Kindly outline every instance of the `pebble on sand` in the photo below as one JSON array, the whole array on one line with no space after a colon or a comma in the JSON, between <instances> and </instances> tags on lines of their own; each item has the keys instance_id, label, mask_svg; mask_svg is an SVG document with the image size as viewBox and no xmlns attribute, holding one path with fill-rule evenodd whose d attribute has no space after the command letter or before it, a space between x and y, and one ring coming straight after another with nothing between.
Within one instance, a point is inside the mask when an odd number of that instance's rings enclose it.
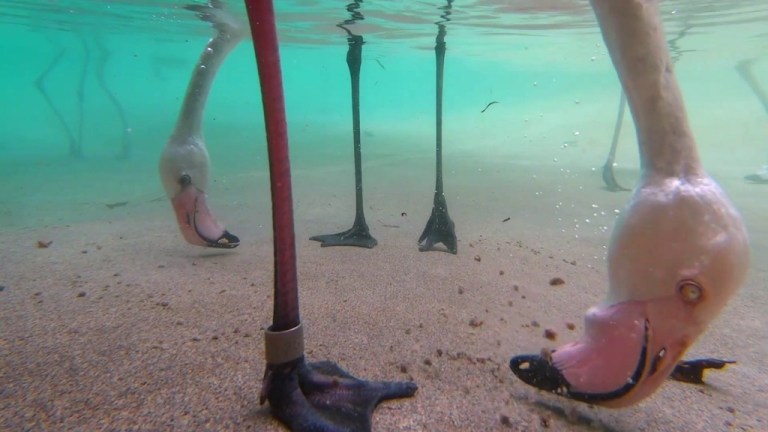
<instances>
[{"instance_id":1,"label":"pebble on sand","mask_svg":"<svg viewBox=\"0 0 768 432\"><path fill-rule=\"evenodd\" d=\"M552 277L549 282L550 286L559 286L564 284L565 282L562 278L558 277Z\"/></svg>"}]
</instances>

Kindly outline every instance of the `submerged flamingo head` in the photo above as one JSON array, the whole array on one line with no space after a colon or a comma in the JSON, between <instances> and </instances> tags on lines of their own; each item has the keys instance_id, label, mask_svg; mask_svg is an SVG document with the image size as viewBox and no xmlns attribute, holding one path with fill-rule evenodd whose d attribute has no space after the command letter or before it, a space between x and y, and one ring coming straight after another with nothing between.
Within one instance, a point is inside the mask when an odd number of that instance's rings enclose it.
<instances>
[{"instance_id":1,"label":"submerged flamingo head","mask_svg":"<svg viewBox=\"0 0 768 432\"><path fill-rule=\"evenodd\" d=\"M605 304L590 309L585 319L585 334L579 341L565 345L553 351L550 356L519 356L512 359L510 366L515 374L528 384L577 400L613 407L621 407L633 404L652 394L669 375L686 350L718 314L744 281L749 259L748 239L742 220L718 185L704 174L689 178L667 178L648 181L636 191L627 209L615 226L608 255L610 288Z\"/></svg>"},{"instance_id":2,"label":"submerged flamingo head","mask_svg":"<svg viewBox=\"0 0 768 432\"><path fill-rule=\"evenodd\" d=\"M171 200L181 232L187 242L194 245L218 248L236 248L240 242L238 237L228 232L220 222L215 218L207 204L207 198L205 193L193 185L189 184L183 187L179 193Z\"/></svg>"},{"instance_id":3,"label":"submerged flamingo head","mask_svg":"<svg viewBox=\"0 0 768 432\"><path fill-rule=\"evenodd\" d=\"M216 218L208 206L205 192L208 182L208 155L203 144L192 138L178 139L173 136L161 157L159 169L163 185L175 211L178 224L183 236L188 243L199 246L221 248L233 248L238 246L240 241L238 237L228 232Z\"/></svg>"}]
</instances>

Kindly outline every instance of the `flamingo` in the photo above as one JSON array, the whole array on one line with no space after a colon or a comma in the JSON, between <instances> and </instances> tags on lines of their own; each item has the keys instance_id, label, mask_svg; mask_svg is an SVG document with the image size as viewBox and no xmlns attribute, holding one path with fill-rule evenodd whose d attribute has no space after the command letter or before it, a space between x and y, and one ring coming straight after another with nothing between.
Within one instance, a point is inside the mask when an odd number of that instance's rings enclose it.
<instances>
[{"instance_id":1,"label":"flamingo","mask_svg":"<svg viewBox=\"0 0 768 432\"><path fill-rule=\"evenodd\" d=\"M212 24L216 31L216 36L208 42L193 72L174 131L168 141L160 159L159 168L162 183L175 211L178 224L183 236L188 243L200 246L219 248L233 248L239 246L240 239L225 229L207 205L207 194L210 161L203 137L202 124L205 104L217 72L229 53L247 34L247 28L234 16L224 9L222 0L212 0L206 5L188 5L184 8L197 13L199 18Z\"/></svg>"},{"instance_id":2,"label":"flamingo","mask_svg":"<svg viewBox=\"0 0 768 432\"><path fill-rule=\"evenodd\" d=\"M643 173L626 209L613 230L608 255L609 291L603 303L588 310L585 319L585 333L580 340L541 355L518 355L509 360L514 374L530 385L571 399L613 407L627 407L651 395L674 372L700 372L709 365L722 366L726 362L708 359L678 364L687 349L703 332L743 284L749 262L748 236L742 219L724 192L702 167L664 37L659 11L659 0L591 0L607 47L619 77L635 123Z\"/></svg>"}]
</instances>

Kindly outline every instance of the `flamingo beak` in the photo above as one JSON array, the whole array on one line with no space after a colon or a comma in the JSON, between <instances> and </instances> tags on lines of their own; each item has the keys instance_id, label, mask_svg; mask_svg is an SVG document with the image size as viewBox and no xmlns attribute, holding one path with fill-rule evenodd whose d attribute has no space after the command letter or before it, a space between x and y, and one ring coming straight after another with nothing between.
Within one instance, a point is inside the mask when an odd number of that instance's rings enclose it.
<instances>
[{"instance_id":1,"label":"flamingo beak","mask_svg":"<svg viewBox=\"0 0 768 432\"><path fill-rule=\"evenodd\" d=\"M228 232L212 213L207 204L206 194L193 185L189 184L182 187L181 191L171 200L182 235L188 243L199 246L219 248L234 248L239 246L240 241L238 237Z\"/></svg>"},{"instance_id":2,"label":"flamingo beak","mask_svg":"<svg viewBox=\"0 0 768 432\"><path fill-rule=\"evenodd\" d=\"M690 331L697 332L696 325L692 325L688 328L679 321L680 314L667 314L676 300L669 298L660 300L642 301L628 301L609 306L596 307L589 310L585 319L585 333L581 340L567 344L551 352L544 352L540 355L523 355L512 357L510 367L515 375L528 385L575 400L615 408L629 406L653 393L671 373L693 339Z\"/></svg>"}]
</instances>

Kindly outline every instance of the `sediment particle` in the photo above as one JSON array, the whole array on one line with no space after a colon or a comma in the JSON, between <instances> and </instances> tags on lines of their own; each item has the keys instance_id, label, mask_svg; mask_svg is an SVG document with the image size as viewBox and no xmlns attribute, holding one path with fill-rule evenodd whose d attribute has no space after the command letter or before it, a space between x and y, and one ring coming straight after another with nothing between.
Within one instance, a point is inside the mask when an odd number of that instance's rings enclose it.
<instances>
[{"instance_id":1,"label":"sediment particle","mask_svg":"<svg viewBox=\"0 0 768 432\"><path fill-rule=\"evenodd\" d=\"M511 427L511 421L508 415L501 414L499 418L500 422L503 426Z\"/></svg>"},{"instance_id":2,"label":"sediment particle","mask_svg":"<svg viewBox=\"0 0 768 432\"><path fill-rule=\"evenodd\" d=\"M566 328L569 330L574 330L576 326L575 324L571 322L567 322L566 324Z\"/></svg>"},{"instance_id":3,"label":"sediment particle","mask_svg":"<svg viewBox=\"0 0 768 432\"><path fill-rule=\"evenodd\" d=\"M547 328L544 332L544 337L548 339L548 340L555 341L557 338L557 334L554 330Z\"/></svg>"},{"instance_id":4,"label":"sediment particle","mask_svg":"<svg viewBox=\"0 0 768 432\"><path fill-rule=\"evenodd\" d=\"M471 327L475 328L479 327L483 325L484 321L478 319L473 317L474 318L470 319L469 324Z\"/></svg>"},{"instance_id":5,"label":"sediment particle","mask_svg":"<svg viewBox=\"0 0 768 432\"><path fill-rule=\"evenodd\" d=\"M87 296L85 291L81 291L79 292L78 292L77 296L78 298Z\"/></svg>"},{"instance_id":6,"label":"sediment particle","mask_svg":"<svg viewBox=\"0 0 768 432\"><path fill-rule=\"evenodd\" d=\"M550 286L559 286L564 284L565 282L562 278L558 277L552 277L549 282Z\"/></svg>"}]
</instances>

